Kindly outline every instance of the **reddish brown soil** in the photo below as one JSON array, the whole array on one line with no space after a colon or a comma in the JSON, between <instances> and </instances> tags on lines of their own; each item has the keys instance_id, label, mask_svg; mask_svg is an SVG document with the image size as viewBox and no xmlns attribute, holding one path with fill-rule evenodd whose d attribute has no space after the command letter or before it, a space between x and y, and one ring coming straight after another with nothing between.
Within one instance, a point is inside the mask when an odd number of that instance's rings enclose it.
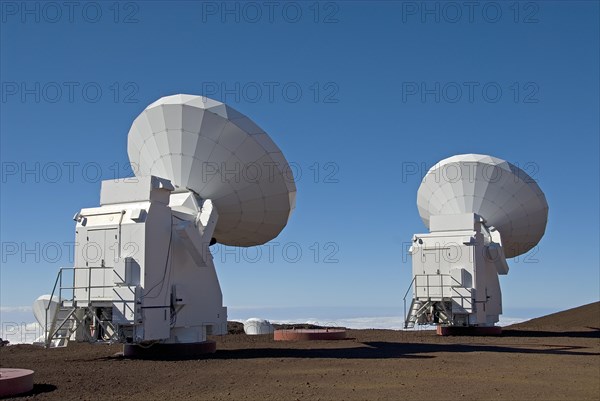
<instances>
[{"instance_id":1,"label":"reddish brown soil","mask_svg":"<svg viewBox=\"0 0 600 401\"><path fill-rule=\"evenodd\" d=\"M129 360L113 355L122 350L120 346L70 344L67 348L46 350L28 344L0 348L0 366L32 369L36 371L34 393L20 399L73 399L96 400L110 399L159 400L199 399L264 400L326 400L331 399L382 400L419 399L452 400L472 399L491 400L600 400L600 302L506 328L501 337L440 337L430 331L408 332L385 330L348 330L348 341L276 342L267 336L252 337L236 334L218 338L218 352L201 360L167 361Z\"/></svg>"},{"instance_id":2,"label":"reddish brown soil","mask_svg":"<svg viewBox=\"0 0 600 401\"><path fill-rule=\"evenodd\" d=\"M532 319L523 323L516 324L510 327L515 328L528 330L537 329L553 329L558 331L571 330L574 328L591 328L600 329L600 302L597 302L575 308L552 314L543 317Z\"/></svg>"}]
</instances>

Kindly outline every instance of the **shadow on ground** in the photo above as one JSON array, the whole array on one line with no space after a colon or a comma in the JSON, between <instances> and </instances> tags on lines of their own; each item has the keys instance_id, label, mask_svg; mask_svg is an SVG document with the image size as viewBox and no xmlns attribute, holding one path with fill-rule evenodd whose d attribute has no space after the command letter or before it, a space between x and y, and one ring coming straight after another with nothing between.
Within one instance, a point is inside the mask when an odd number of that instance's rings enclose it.
<instances>
[{"instance_id":1,"label":"shadow on ground","mask_svg":"<svg viewBox=\"0 0 600 401\"><path fill-rule=\"evenodd\" d=\"M498 352L503 353L525 353L532 354L597 356L599 353L580 352L576 351L587 347L554 345L544 345L534 348L527 346L517 346L469 344L423 344L380 342L365 342L362 347L348 348L306 349L280 348L268 348L225 350L219 350L209 358L224 359L278 358L331 358L354 359L420 358L434 358L436 353Z\"/></svg>"},{"instance_id":2,"label":"shadow on ground","mask_svg":"<svg viewBox=\"0 0 600 401\"><path fill-rule=\"evenodd\" d=\"M34 396L39 394L48 393L56 390L58 388L54 385L48 384L43 383L41 384L34 384L34 386L32 390L26 393L19 394L17 395L11 396L11 398L21 398Z\"/></svg>"},{"instance_id":3,"label":"shadow on ground","mask_svg":"<svg viewBox=\"0 0 600 401\"><path fill-rule=\"evenodd\" d=\"M149 356L142 359L151 360L165 360L230 359L283 358L371 359L410 358L418 358L422 359L435 358L437 353L462 353L479 352L551 355L598 356L600 353L585 352L588 347L558 344L489 344L473 343L473 337L465 337L465 344L437 343L371 342L364 342L355 347L305 348L295 348L292 344L287 348L276 346L272 347L229 349L218 349L215 354L208 354L203 357L179 357ZM590 331L569 331L561 332L507 329L503 331L501 337L536 338L600 338L600 328L589 327ZM101 360L127 359L120 353L115 355L93 359L86 361ZM461 339L461 336L453 336L454 340ZM315 342L315 347L320 344ZM341 346L344 342L338 342Z\"/></svg>"}]
</instances>

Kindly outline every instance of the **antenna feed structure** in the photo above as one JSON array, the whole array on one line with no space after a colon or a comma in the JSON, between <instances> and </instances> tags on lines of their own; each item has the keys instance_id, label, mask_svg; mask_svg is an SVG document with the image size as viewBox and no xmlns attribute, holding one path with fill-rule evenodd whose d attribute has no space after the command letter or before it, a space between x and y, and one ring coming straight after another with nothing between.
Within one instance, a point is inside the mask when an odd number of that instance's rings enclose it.
<instances>
[{"instance_id":1,"label":"antenna feed structure","mask_svg":"<svg viewBox=\"0 0 600 401\"><path fill-rule=\"evenodd\" d=\"M462 330L468 330L486 334L499 333L499 328L495 326L503 309L498 275L507 274L509 269L506 259L522 255L535 247L544 235L548 214L548 207L545 196L533 178L520 168L504 160L487 155L465 154L444 159L432 167L425 176L417 192L417 206L421 219L431 233L417 234L409 251L412 257L413 274L411 303L405 318L405 327L410 328L417 324L437 324L439 334L450 334Z\"/></svg>"}]
</instances>

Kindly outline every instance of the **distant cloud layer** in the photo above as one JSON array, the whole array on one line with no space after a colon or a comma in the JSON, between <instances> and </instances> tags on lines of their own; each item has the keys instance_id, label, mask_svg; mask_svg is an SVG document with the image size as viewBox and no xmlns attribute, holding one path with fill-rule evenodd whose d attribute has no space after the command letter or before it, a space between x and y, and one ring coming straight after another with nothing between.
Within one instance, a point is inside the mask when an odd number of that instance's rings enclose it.
<instances>
[{"instance_id":1,"label":"distant cloud layer","mask_svg":"<svg viewBox=\"0 0 600 401\"><path fill-rule=\"evenodd\" d=\"M37 340L43 333L42 327L37 323L23 323L3 322L0 329L0 337L4 340L8 340L10 344L30 344Z\"/></svg>"},{"instance_id":2,"label":"distant cloud layer","mask_svg":"<svg viewBox=\"0 0 600 401\"><path fill-rule=\"evenodd\" d=\"M31 312L33 307L29 306L0 306L0 313L4 313L25 312Z\"/></svg>"},{"instance_id":3,"label":"distant cloud layer","mask_svg":"<svg viewBox=\"0 0 600 401\"><path fill-rule=\"evenodd\" d=\"M272 320L271 323L281 324L306 323L324 326L331 326L344 327L354 329L379 329L402 330L404 325L404 319L399 316L393 316L389 317L361 317L341 319L314 319L310 318L306 319L278 320ZM505 317L501 317L499 324L501 326L506 326L522 322L529 319ZM426 326L429 330L432 327Z\"/></svg>"},{"instance_id":4,"label":"distant cloud layer","mask_svg":"<svg viewBox=\"0 0 600 401\"><path fill-rule=\"evenodd\" d=\"M403 330L404 320L401 316L392 316L372 317L357 317L337 319L331 319L303 318L279 320L275 319L269 319L271 323L280 324L300 324L305 323L323 326L345 327L352 329L376 329ZM15 322L11 322L3 320L0 329L0 338L10 341L10 344L33 343L38 337L42 335L42 328L37 323ZM5 313L31 313L31 307L27 306L1 306L0 312ZM499 326L506 326L522 322L529 319L506 317L501 316ZM420 329L431 329L434 327L428 326L424 326ZM247 319L231 319L243 321Z\"/></svg>"}]
</instances>

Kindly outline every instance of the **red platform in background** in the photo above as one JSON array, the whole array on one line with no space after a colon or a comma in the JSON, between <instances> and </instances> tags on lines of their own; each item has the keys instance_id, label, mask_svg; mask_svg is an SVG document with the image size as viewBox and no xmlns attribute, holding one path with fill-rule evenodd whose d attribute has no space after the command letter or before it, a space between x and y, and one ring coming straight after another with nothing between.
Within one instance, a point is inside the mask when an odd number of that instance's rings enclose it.
<instances>
[{"instance_id":1,"label":"red platform in background","mask_svg":"<svg viewBox=\"0 0 600 401\"><path fill-rule=\"evenodd\" d=\"M346 331L341 329L292 329L286 330L283 329L274 331L274 341L300 341L323 340L342 340L346 338Z\"/></svg>"}]
</instances>

